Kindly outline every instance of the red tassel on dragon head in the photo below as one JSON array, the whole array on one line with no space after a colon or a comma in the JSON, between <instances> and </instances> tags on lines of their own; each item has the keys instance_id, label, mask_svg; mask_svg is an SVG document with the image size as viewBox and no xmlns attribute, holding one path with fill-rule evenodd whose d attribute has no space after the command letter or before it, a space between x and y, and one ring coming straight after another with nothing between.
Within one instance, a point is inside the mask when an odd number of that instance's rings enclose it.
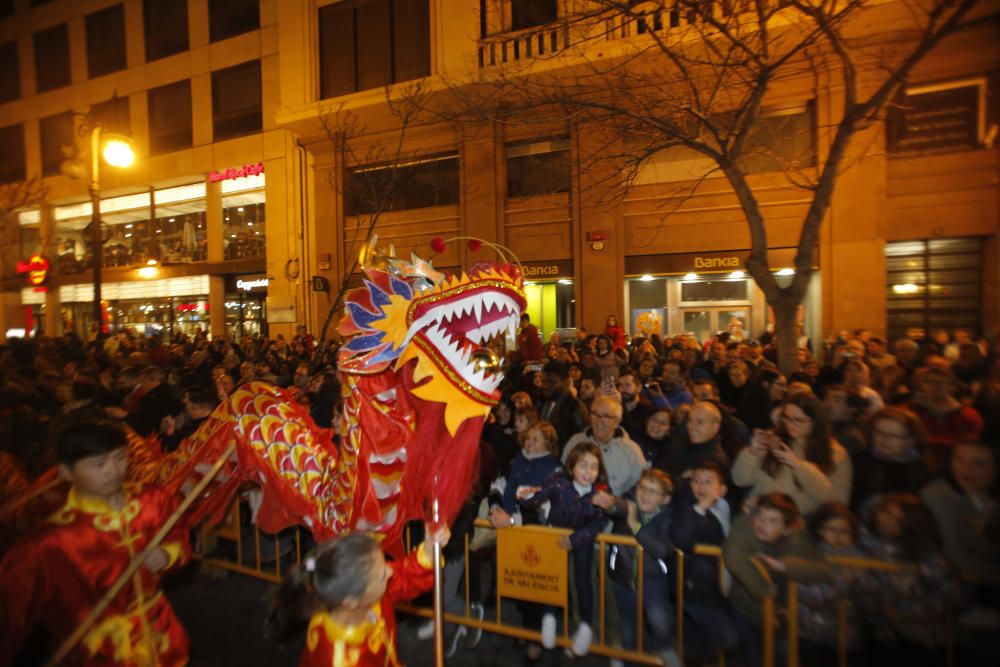
<instances>
[{"instance_id":1,"label":"red tassel on dragon head","mask_svg":"<svg viewBox=\"0 0 1000 667\"><path fill-rule=\"evenodd\" d=\"M240 481L258 481L265 496L256 521L268 533L296 523L304 524L321 540L358 527L383 535L386 550L397 550L405 522L428 517L429 503L436 502L439 519L450 522L463 503L476 472L479 441L485 417L500 397L497 388L502 378L496 356L486 345L493 337L515 332L526 302L520 270L513 264L480 263L458 277L438 272L429 263L414 256L409 262L376 252L374 239L362 251L363 286L348 293L340 333L349 339L339 352L345 419L338 452L328 432L315 426L306 409L291 400L284 390L258 381L238 388L202 428L165 461L134 462L134 469L176 489L236 439L238 463L229 465L223 481L191 518L221 515Z\"/></svg>"}]
</instances>

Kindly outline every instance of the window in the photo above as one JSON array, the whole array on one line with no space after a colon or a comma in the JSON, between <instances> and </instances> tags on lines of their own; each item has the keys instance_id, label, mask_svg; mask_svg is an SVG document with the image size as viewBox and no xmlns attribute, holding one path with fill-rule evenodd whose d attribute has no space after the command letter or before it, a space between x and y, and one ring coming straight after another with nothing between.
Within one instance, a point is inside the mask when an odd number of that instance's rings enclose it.
<instances>
[{"instance_id":1,"label":"window","mask_svg":"<svg viewBox=\"0 0 1000 667\"><path fill-rule=\"evenodd\" d=\"M215 42L258 29L259 25L259 0L209 0L210 37L211 41Z\"/></svg>"},{"instance_id":2,"label":"window","mask_svg":"<svg viewBox=\"0 0 1000 667\"><path fill-rule=\"evenodd\" d=\"M742 301L747 299L747 280L729 280L721 279L694 282L686 281L681 282L681 302L730 301Z\"/></svg>"},{"instance_id":3,"label":"window","mask_svg":"<svg viewBox=\"0 0 1000 667\"><path fill-rule=\"evenodd\" d=\"M73 116L69 111L40 119L40 134L42 158L42 176L49 176L59 174L61 164L66 158L65 148L70 147L75 149L75 139L73 135Z\"/></svg>"},{"instance_id":4,"label":"window","mask_svg":"<svg viewBox=\"0 0 1000 667\"><path fill-rule=\"evenodd\" d=\"M0 69L0 103L16 100L21 97L19 54L17 41L12 41L0 45L0 63L5 63Z\"/></svg>"},{"instance_id":5,"label":"window","mask_svg":"<svg viewBox=\"0 0 1000 667\"><path fill-rule=\"evenodd\" d=\"M888 113L886 127L887 149L890 154L897 156L938 153L974 149L981 145L985 127L986 82L983 78L931 86L909 87L898 96Z\"/></svg>"},{"instance_id":6,"label":"window","mask_svg":"<svg viewBox=\"0 0 1000 667\"><path fill-rule=\"evenodd\" d=\"M212 91L214 140L218 141L261 131L262 126L260 61L256 60L212 73Z\"/></svg>"},{"instance_id":7,"label":"window","mask_svg":"<svg viewBox=\"0 0 1000 667\"><path fill-rule=\"evenodd\" d=\"M33 39L36 70L36 85L39 93L65 86L71 84L71 75L69 53L69 39L67 25L61 24L35 34Z\"/></svg>"},{"instance_id":8,"label":"window","mask_svg":"<svg viewBox=\"0 0 1000 667\"><path fill-rule=\"evenodd\" d=\"M0 153L0 183L7 183L24 180L26 176L25 161L24 125L18 124L0 128L0 145L3 149Z\"/></svg>"},{"instance_id":9,"label":"window","mask_svg":"<svg viewBox=\"0 0 1000 667\"><path fill-rule=\"evenodd\" d=\"M507 146L507 197L516 197L564 192L569 192L571 188L571 165L568 139Z\"/></svg>"},{"instance_id":10,"label":"window","mask_svg":"<svg viewBox=\"0 0 1000 667\"><path fill-rule=\"evenodd\" d=\"M427 76L430 72L429 0L356 0L327 6L319 10L321 77L320 86L321 98L327 98Z\"/></svg>"},{"instance_id":11,"label":"window","mask_svg":"<svg viewBox=\"0 0 1000 667\"><path fill-rule=\"evenodd\" d=\"M128 97L115 97L105 101L91 106L90 115L93 121L102 126L108 132L131 136L130 106Z\"/></svg>"},{"instance_id":12,"label":"window","mask_svg":"<svg viewBox=\"0 0 1000 667\"><path fill-rule=\"evenodd\" d=\"M951 238L887 243L886 250L889 337L893 340L904 336L920 338L937 329L967 328L976 337L981 328L982 240L977 238Z\"/></svg>"},{"instance_id":13,"label":"window","mask_svg":"<svg viewBox=\"0 0 1000 667\"><path fill-rule=\"evenodd\" d=\"M188 29L187 0L143 0L144 16L144 29L146 49L146 60L149 62L188 50Z\"/></svg>"},{"instance_id":14,"label":"window","mask_svg":"<svg viewBox=\"0 0 1000 667\"><path fill-rule=\"evenodd\" d=\"M40 229L38 225L32 226L19 226L20 253L19 258L26 259L37 254L42 254L43 249L41 244Z\"/></svg>"},{"instance_id":15,"label":"window","mask_svg":"<svg viewBox=\"0 0 1000 667\"><path fill-rule=\"evenodd\" d=\"M123 5L119 4L86 16L85 21L88 70L88 77L92 78L124 69L126 65L126 42Z\"/></svg>"},{"instance_id":16,"label":"window","mask_svg":"<svg viewBox=\"0 0 1000 667\"><path fill-rule=\"evenodd\" d=\"M548 24L555 21L557 17L557 0L511 0L511 29L516 30Z\"/></svg>"},{"instance_id":17,"label":"window","mask_svg":"<svg viewBox=\"0 0 1000 667\"><path fill-rule=\"evenodd\" d=\"M265 256L266 219L265 214L265 198L263 189L255 191L236 193L223 198L223 234L224 256L225 260L261 258Z\"/></svg>"},{"instance_id":18,"label":"window","mask_svg":"<svg viewBox=\"0 0 1000 667\"><path fill-rule=\"evenodd\" d=\"M396 167L378 167L353 169L348 171L345 186L345 215L352 216L368 214L378 211L395 211L459 203L459 186L458 159L455 155L424 160Z\"/></svg>"},{"instance_id":19,"label":"window","mask_svg":"<svg viewBox=\"0 0 1000 667\"><path fill-rule=\"evenodd\" d=\"M759 173L816 167L816 155L814 131L814 107L811 101L808 105L780 110L766 110L749 132L741 160L748 173Z\"/></svg>"},{"instance_id":20,"label":"window","mask_svg":"<svg viewBox=\"0 0 1000 667\"><path fill-rule=\"evenodd\" d=\"M152 154L162 153L190 147L193 143L192 132L191 91L189 80L185 80L150 90L148 94L150 144L150 150Z\"/></svg>"}]
</instances>

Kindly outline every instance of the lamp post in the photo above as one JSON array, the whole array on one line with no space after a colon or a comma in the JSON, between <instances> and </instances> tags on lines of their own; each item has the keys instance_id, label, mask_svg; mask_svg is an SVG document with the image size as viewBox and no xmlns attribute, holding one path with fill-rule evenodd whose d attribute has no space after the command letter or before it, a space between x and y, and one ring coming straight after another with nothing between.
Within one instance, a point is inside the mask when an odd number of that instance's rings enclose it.
<instances>
[{"instance_id":1,"label":"lamp post","mask_svg":"<svg viewBox=\"0 0 1000 667\"><path fill-rule=\"evenodd\" d=\"M103 239L101 228L100 193L100 164L102 155L109 165L122 168L130 166L134 160L134 154L129 138L117 134L105 133L103 127L86 114L82 114L84 121L81 127L81 133L86 133L89 128L91 158L89 191L92 207L92 217L90 233L91 247L91 259L93 278L93 315L96 326L95 340L99 343L103 335L102 298ZM62 172L79 179L83 166L79 160L67 160L63 165Z\"/></svg>"}]
</instances>

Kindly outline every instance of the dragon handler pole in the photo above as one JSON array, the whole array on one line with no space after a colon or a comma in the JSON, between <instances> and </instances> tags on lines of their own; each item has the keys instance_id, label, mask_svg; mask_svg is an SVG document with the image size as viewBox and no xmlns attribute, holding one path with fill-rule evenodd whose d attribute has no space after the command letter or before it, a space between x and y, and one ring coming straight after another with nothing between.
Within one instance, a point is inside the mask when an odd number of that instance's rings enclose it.
<instances>
[{"instance_id":1,"label":"dragon handler pole","mask_svg":"<svg viewBox=\"0 0 1000 667\"><path fill-rule=\"evenodd\" d=\"M58 667L116 596L143 564L146 558L166 537L180 518L216 476L237 447L234 441L215 462L213 466L166 521L145 549L132 560L127 568L92 609L87 617L59 647L44 667ZM435 550L435 560L437 560L439 552Z\"/></svg>"},{"instance_id":2,"label":"dragon handler pole","mask_svg":"<svg viewBox=\"0 0 1000 667\"><path fill-rule=\"evenodd\" d=\"M436 667L444 667L444 634L443 611L443 561L442 546L439 541L435 539L433 549L434 587L433 595L434 607L433 619L434 625L434 651ZM432 526L434 531L437 531L440 521L439 503L436 494L432 502ZM437 477L435 476L433 488L436 490Z\"/></svg>"}]
</instances>

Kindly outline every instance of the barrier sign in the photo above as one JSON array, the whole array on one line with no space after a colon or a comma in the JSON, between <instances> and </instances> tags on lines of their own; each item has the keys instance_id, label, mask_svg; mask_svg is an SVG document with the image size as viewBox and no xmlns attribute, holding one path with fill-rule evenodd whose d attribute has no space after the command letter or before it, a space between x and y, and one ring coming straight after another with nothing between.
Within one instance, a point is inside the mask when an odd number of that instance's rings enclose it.
<instances>
[{"instance_id":1,"label":"barrier sign","mask_svg":"<svg viewBox=\"0 0 1000 667\"><path fill-rule=\"evenodd\" d=\"M498 591L501 596L563 607L567 605L568 586L567 567L569 553L558 545L559 539L564 535L569 535L573 531L529 526L497 530Z\"/></svg>"}]
</instances>

